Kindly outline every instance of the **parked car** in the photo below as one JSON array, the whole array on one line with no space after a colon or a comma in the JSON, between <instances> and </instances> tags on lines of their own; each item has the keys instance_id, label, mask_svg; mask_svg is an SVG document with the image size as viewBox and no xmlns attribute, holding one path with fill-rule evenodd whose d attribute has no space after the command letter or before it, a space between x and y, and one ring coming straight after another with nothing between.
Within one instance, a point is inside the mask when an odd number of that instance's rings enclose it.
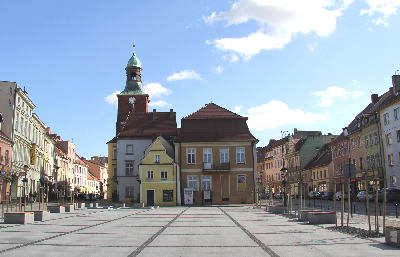
<instances>
[{"instance_id":1,"label":"parked car","mask_svg":"<svg viewBox=\"0 0 400 257\"><path fill-rule=\"evenodd\" d=\"M399 189L391 188L386 188L386 202L399 201L400 203L400 191ZM383 200L384 196L384 192L382 188L381 190L378 191L378 200Z\"/></svg>"},{"instance_id":2,"label":"parked car","mask_svg":"<svg viewBox=\"0 0 400 257\"><path fill-rule=\"evenodd\" d=\"M281 192L277 192L272 196L276 199L278 199L282 198L282 193Z\"/></svg>"},{"instance_id":3,"label":"parked car","mask_svg":"<svg viewBox=\"0 0 400 257\"><path fill-rule=\"evenodd\" d=\"M336 200L341 200L342 198L342 192L340 191L336 193ZM343 195L344 200L347 200L348 199L348 195L345 191Z\"/></svg>"},{"instance_id":4,"label":"parked car","mask_svg":"<svg viewBox=\"0 0 400 257\"><path fill-rule=\"evenodd\" d=\"M90 193L86 195L86 200L89 201L90 201L90 197L92 197L91 201L96 201L96 196L97 195L93 194Z\"/></svg>"},{"instance_id":5,"label":"parked car","mask_svg":"<svg viewBox=\"0 0 400 257\"><path fill-rule=\"evenodd\" d=\"M311 191L310 193L309 191L308 198L311 199L320 199L321 197L321 193L316 191Z\"/></svg>"},{"instance_id":6,"label":"parked car","mask_svg":"<svg viewBox=\"0 0 400 257\"><path fill-rule=\"evenodd\" d=\"M357 197L356 195L358 201L360 202L361 201L365 201L367 200L367 196L366 191L360 191L357 195ZM370 191L368 194L369 201L373 201L375 198L374 193Z\"/></svg>"},{"instance_id":7,"label":"parked car","mask_svg":"<svg viewBox=\"0 0 400 257\"><path fill-rule=\"evenodd\" d=\"M86 194L84 193L78 193L77 196L77 200L86 200Z\"/></svg>"},{"instance_id":8,"label":"parked car","mask_svg":"<svg viewBox=\"0 0 400 257\"><path fill-rule=\"evenodd\" d=\"M322 193L321 198L323 200L333 200L334 194L334 192L326 192L326 191Z\"/></svg>"}]
</instances>

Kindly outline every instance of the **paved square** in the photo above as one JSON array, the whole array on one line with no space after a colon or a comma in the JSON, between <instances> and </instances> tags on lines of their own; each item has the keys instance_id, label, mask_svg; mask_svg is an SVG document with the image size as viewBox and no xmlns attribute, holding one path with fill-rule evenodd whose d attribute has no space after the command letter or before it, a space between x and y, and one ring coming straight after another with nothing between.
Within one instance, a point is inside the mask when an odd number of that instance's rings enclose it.
<instances>
[{"instance_id":1,"label":"paved square","mask_svg":"<svg viewBox=\"0 0 400 257\"><path fill-rule=\"evenodd\" d=\"M250 206L242 206L230 207L169 207L151 210L147 209L81 209L71 213L51 214L51 220L25 225L0 224L0 256L157 256L302 256L400 256L400 250L383 244L376 240L359 238L326 229L321 226L315 226L277 215L270 214L258 209L254 209Z\"/></svg>"}]
</instances>

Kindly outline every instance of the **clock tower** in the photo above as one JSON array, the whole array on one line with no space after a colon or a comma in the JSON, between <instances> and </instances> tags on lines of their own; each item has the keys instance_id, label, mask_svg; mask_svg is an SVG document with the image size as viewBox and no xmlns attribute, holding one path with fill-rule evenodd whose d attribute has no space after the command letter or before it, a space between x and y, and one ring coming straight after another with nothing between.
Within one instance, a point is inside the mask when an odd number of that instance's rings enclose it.
<instances>
[{"instance_id":1,"label":"clock tower","mask_svg":"<svg viewBox=\"0 0 400 257\"><path fill-rule=\"evenodd\" d=\"M118 99L118 103L117 130L117 134L120 129L123 125L130 111L131 112L148 112L149 95L143 92L141 80L141 72L142 70L140 61L137 57L135 53L135 44L134 46L134 51L132 56L129 60L126 69L125 67L127 80L126 81L126 85L123 91L119 94L117 94Z\"/></svg>"}]
</instances>

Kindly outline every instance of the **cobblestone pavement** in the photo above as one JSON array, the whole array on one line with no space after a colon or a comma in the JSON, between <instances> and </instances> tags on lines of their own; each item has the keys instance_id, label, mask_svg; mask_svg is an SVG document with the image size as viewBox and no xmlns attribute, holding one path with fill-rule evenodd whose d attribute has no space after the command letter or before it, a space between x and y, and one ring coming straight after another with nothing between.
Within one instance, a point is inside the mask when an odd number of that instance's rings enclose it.
<instances>
[{"instance_id":1,"label":"cobblestone pavement","mask_svg":"<svg viewBox=\"0 0 400 257\"><path fill-rule=\"evenodd\" d=\"M322 226L309 225L303 222L268 213L261 208L254 208L250 206L235 206L191 207L184 206L176 207L152 209L80 209L70 213L57 214L51 213L51 220L24 225L16 225L2 224L0 219L0 256L146 256L310 256L400 256L399 249L384 244L384 238L376 239L360 238L326 229Z\"/></svg>"}]
</instances>

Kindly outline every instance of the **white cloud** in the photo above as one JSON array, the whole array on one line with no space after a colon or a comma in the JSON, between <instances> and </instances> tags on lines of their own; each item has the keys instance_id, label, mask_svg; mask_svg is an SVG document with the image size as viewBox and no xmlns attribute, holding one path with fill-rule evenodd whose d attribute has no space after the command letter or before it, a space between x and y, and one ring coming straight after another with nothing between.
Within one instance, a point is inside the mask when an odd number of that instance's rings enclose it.
<instances>
[{"instance_id":1,"label":"white cloud","mask_svg":"<svg viewBox=\"0 0 400 257\"><path fill-rule=\"evenodd\" d=\"M372 15L377 12L378 13L380 13L384 15L383 17L384 19L388 18L391 14L396 14L397 8L400 7L400 0L368 0L364 1L369 5L369 10L362 10L360 13L361 15L366 14ZM386 24L381 20L379 18L377 23L376 21L376 25L382 23Z\"/></svg>"},{"instance_id":2,"label":"white cloud","mask_svg":"<svg viewBox=\"0 0 400 257\"><path fill-rule=\"evenodd\" d=\"M157 82L158 83L150 83L144 86L143 87L144 92L150 95L150 99L153 97L160 97L164 95L171 95L172 93L173 92L169 89L161 86L161 84Z\"/></svg>"},{"instance_id":3,"label":"white cloud","mask_svg":"<svg viewBox=\"0 0 400 257\"><path fill-rule=\"evenodd\" d=\"M247 123L251 130L262 131L267 128L275 128L283 125L290 124L303 124L307 125L312 124L319 120L320 121L324 121L330 118L328 114L325 115L321 114L314 114L310 112L305 112L299 109L289 109L288 105L280 101L271 100L268 104L265 104L261 106L254 107L249 109L249 115L244 115L249 118Z\"/></svg>"},{"instance_id":4,"label":"white cloud","mask_svg":"<svg viewBox=\"0 0 400 257\"><path fill-rule=\"evenodd\" d=\"M220 65L216 67L211 66L213 67L211 67L214 73L222 73L223 69L224 68Z\"/></svg>"},{"instance_id":5,"label":"white cloud","mask_svg":"<svg viewBox=\"0 0 400 257\"><path fill-rule=\"evenodd\" d=\"M308 47L310 51L314 51L316 46L317 46L318 43L313 43L315 44L307 44Z\"/></svg>"},{"instance_id":6,"label":"white cloud","mask_svg":"<svg viewBox=\"0 0 400 257\"><path fill-rule=\"evenodd\" d=\"M365 94L364 92L359 90L355 91L347 92L344 88L340 88L336 86L332 87L330 87L325 91L318 91L312 94L320 98L320 103L319 101L318 106L322 107L326 107L332 104L333 103L335 98L339 98L344 99L348 97L348 96L353 97L358 97Z\"/></svg>"},{"instance_id":7,"label":"white cloud","mask_svg":"<svg viewBox=\"0 0 400 257\"><path fill-rule=\"evenodd\" d=\"M191 79L202 80L201 75L196 73L194 70L190 71L191 70L187 70L176 73L175 73L171 75L168 77L167 78L168 81L182 80Z\"/></svg>"},{"instance_id":8,"label":"white cloud","mask_svg":"<svg viewBox=\"0 0 400 257\"><path fill-rule=\"evenodd\" d=\"M240 113L242 106L236 106L233 111L233 112L238 114L239 113Z\"/></svg>"},{"instance_id":9,"label":"white cloud","mask_svg":"<svg viewBox=\"0 0 400 257\"><path fill-rule=\"evenodd\" d=\"M120 94L121 92L122 91L117 91L109 95L104 98L105 101L110 104L115 104L116 106L118 105L118 101L117 94Z\"/></svg>"},{"instance_id":10,"label":"white cloud","mask_svg":"<svg viewBox=\"0 0 400 257\"><path fill-rule=\"evenodd\" d=\"M345 111L337 111L336 114L340 114L345 113Z\"/></svg>"},{"instance_id":11,"label":"white cloud","mask_svg":"<svg viewBox=\"0 0 400 257\"><path fill-rule=\"evenodd\" d=\"M258 22L259 29L246 37L236 38L222 38L213 40L212 44L219 49L226 51L232 51L241 55L248 60L251 56L256 54L263 50L281 49L290 41L292 37L298 33L308 34L314 31L321 36L327 36L335 30L336 22L336 18L341 15L340 8L345 8L351 1L341 1L335 4L333 1L319 0L300 1L296 0L240 0L232 5L230 10L216 14L215 12L210 16L203 18L205 22L211 23L219 21L226 21L226 26L236 25L253 20ZM336 10L328 10L340 5Z\"/></svg>"},{"instance_id":12,"label":"white cloud","mask_svg":"<svg viewBox=\"0 0 400 257\"><path fill-rule=\"evenodd\" d=\"M168 103L168 102L161 100L157 100L159 101L150 101L149 106L156 107L163 107L171 105L169 104Z\"/></svg>"}]
</instances>

